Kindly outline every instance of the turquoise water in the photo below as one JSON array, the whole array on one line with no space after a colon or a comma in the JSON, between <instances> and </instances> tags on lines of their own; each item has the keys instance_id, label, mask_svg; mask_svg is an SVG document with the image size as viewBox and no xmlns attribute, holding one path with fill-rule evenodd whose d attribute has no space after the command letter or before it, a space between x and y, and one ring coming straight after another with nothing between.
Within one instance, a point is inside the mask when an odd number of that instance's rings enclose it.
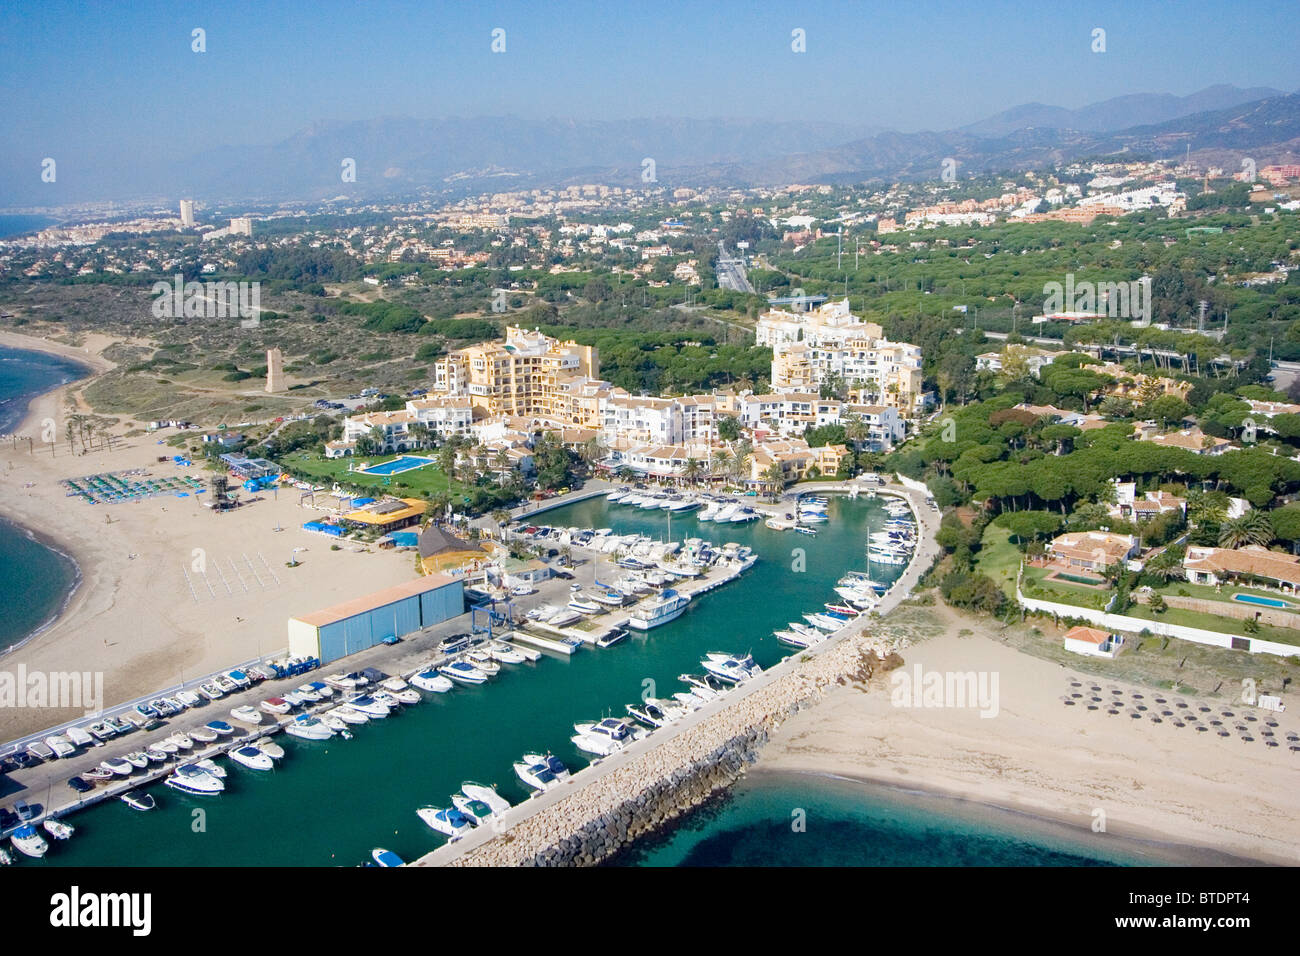
<instances>
[{"instance_id":1,"label":"turquoise water","mask_svg":"<svg viewBox=\"0 0 1300 956\"><path fill-rule=\"evenodd\" d=\"M720 544L730 540L757 547L761 560L741 579L696 598L680 619L607 649L584 648L570 658L548 655L534 663L504 666L500 675L484 686L425 696L424 702L388 719L356 727L354 741L307 742L279 735L288 756L274 772L261 774L231 765L225 794L216 798L186 797L159 784L149 788L161 804L155 812L137 813L114 800L76 814L77 837L53 848L43 865L355 865L381 845L409 860L437 847L443 840L415 817L415 809L431 803L442 807L465 779L495 784L511 802L527 797L510 766L523 752L550 749L574 769L587 763L570 741L573 722L624 712L653 681L655 695L678 691L677 674L700 671L699 661L706 651L752 651L760 664L770 666L789 652L771 636L773 630L834 598L831 587L846 568L862 569L867 515L881 512L876 503L833 500L830 521L816 538L772 531L758 522L717 526L683 515L671 520L673 539L699 535ZM665 535L667 513L621 508L595 498L538 516L543 523L603 527ZM193 810L204 808L204 832L193 832ZM209 705L214 717L225 717L225 710Z\"/></svg>"},{"instance_id":2,"label":"turquoise water","mask_svg":"<svg viewBox=\"0 0 1300 956\"><path fill-rule=\"evenodd\" d=\"M932 795L919 794L841 778L785 773L758 772L745 778L727 794L691 814L684 823L623 853L612 866L1072 866L1149 865L1160 861L1142 845L1021 815Z\"/></svg>"},{"instance_id":3,"label":"turquoise water","mask_svg":"<svg viewBox=\"0 0 1300 956\"><path fill-rule=\"evenodd\" d=\"M0 520L0 606L5 610L0 616L0 652L18 643L48 622L58 611L78 580L78 569L68 557L47 547L16 525ZM13 432L25 416L30 400L40 394L84 376L87 372L85 366L70 360L34 351L0 348L0 436ZM33 433L32 437L39 446L41 436Z\"/></svg>"}]
</instances>

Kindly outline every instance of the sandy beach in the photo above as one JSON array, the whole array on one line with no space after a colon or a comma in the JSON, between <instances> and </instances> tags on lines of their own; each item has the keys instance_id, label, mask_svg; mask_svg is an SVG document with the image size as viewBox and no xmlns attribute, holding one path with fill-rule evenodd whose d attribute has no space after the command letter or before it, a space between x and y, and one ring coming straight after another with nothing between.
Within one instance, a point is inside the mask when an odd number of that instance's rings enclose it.
<instances>
[{"instance_id":1,"label":"sandy beach","mask_svg":"<svg viewBox=\"0 0 1300 956\"><path fill-rule=\"evenodd\" d=\"M31 452L25 442L0 442L0 513L71 557L80 568L81 582L56 621L33 638L0 657L0 670L103 672L106 706L286 647L286 619L411 579L414 565L409 553L365 551L352 544L331 552L329 539L302 531L300 525L323 512L299 505L296 489L263 494L232 513L217 515L201 507L195 498L157 497L127 504L95 505L67 498L60 479L143 467L156 475L190 475L204 480L213 473L156 461L176 450L155 442L175 432L125 438L112 450L72 454L63 436L68 404L85 409L78 395L89 379L64 386L33 400L18 434L36 438ZM0 344L66 355L102 372L113 365L99 354L113 339L92 336L83 349L4 332ZM81 711L16 708L0 717L0 739L10 739L81 715ZM41 422L53 417L60 440L53 449L40 443ZM301 548L296 569L286 567L294 548Z\"/></svg>"},{"instance_id":2,"label":"sandy beach","mask_svg":"<svg viewBox=\"0 0 1300 956\"><path fill-rule=\"evenodd\" d=\"M988 635L979 619L949 613L947 633L905 649L903 672L984 672L998 677L997 714L981 718L979 708L894 706L891 676L875 677L869 690L844 685L781 726L754 769L840 776L957 797L1057 821L1103 841L1109 835L1212 850L1247 859L1293 865L1300 859L1300 796L1294 786L1300 754L1289 750L1288 732L1300 733L1300 714L1272 714L1216 699L1214 703L1108 679L1099 680L1007 647ZM1169 716L1155 724L1148 712L1196 713L1203 723L1219 719L1232 736L1175 726ZM1118 715L1086 708L1091 696L1125 701ZM1258 719L1248 723L1254 742L1244 742L1235 727L1248 713ZM1262 730L1271 728L1280 746L1266 747ZM1072 693L1083 694L1072 706L1062 701ZM1106 832L1092 830L1101 812ZM1213 707L1211 713L1199 713L1198 703ZM1265 728L1267 719L1277 719L1279 727Z\"/></svg>"}]
</instances>

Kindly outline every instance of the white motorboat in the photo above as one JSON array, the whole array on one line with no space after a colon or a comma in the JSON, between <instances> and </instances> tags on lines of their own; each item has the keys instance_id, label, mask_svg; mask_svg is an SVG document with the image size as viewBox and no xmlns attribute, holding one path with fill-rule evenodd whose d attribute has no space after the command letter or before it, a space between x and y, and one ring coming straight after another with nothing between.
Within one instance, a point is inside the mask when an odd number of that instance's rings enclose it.
<instances>
[{"instance_id":1,"label":"white motorboat","mask_svg":"<svg viewBox=\"0 0 1300 956\"><path fill-rule=\"evenodd\" d=\"M571 739L580 750L600 756L605 756L620 750L645 734L644 729L635 726L626 719L618 718L606 718L598 722L580 723L573 725L576 733Z\"/></svg>"},{"instance_id":2,"label":"white motorboat","mask_svg":"<svg viewBox=\"0 0 1300 956\"><path fill-rule=\"evenodd\" d=\"M56 757L61 758L71 757L75 752L77 748L66 738L60 735L56 735L44 738L44 742L53 752Z\"/></svg>"},{"instance_id":3,"label":"white motorboat","mask_svg":"<svg viewBox=\"0 0 1300 956\"><path fill-rule=\"evenodd\" d=\"M295 688L295 693L306 702L311 703L315 703L320 702L323 698L321 694L313 687L309 684L305 684Z\"/></svg>"},{"instance_id":4,"label":"white motorboat","mask_svg":"<svg viewBox=\"0 0 1300 956\"><path fill-rule=\"evenodd\" d=\"M602 612L602 606L592 601L575 596L568 604L568 608L581 614L592 615Z\"/></svg>"},{"instance_id":5,"label":"white motorboat","mask_svg":"<svg viewBox=\"0 0 1300 956\"><path fill-rule=\"evenodd\" d=\"M168 740L173 743L181 750L189 750L193 748L194 744L194 740L187 734L183 732L176 732L171 735Z\"/></svg>"},{"instance_id":6,"label":"white motorboat","mask_svg":"<svg viewBox=\"0 0 1300 956\"><path fill-rule=\"evenodd\" d=\"M51 837L58 840L65 840L70 839L75 832L75 827L55 818L48 818L42 822L42 826Z\"/></svg>"},{"instance_id":7,"label":"white motorboat","mask_svg":"<svg viewBox=\"0 0 1300 956\"><path fill-rule=\"evenodd\" d=\"M148 760L153 763L161 763L169 759L169 755L164 749L151 745L145 748L144 752Z\"/></svg>"},{"instance_id":8,"label":"white motorboat","mask_svg":"<svg viewBox=\"0 0 1300 956\"><path fill-rule=\"evenodd\" d=\"M394 852L383 848L374 848L372 852L371 856L374 863L377 867L386 868L400 867L405 865L403 860Z\"/></svg>"},{"instance_id":9,"label":"white motorboat","mask_svg":"<svg viewBox=\"0 0 1300 956\"><path fill-rule=\"evenodd\" d=\"M417 693L400 677L389 677L380 683L380 687L401 703L406 705L417 704L422 700L421 696Z\"/></svg>"},{"instance_id":10,"label":"white motorboat","mask_svg":"<svg viewBox=\"0 0 1300 956\"><path fill-rule=\"evenodd\" d=\"M260 707L268 713L275 715L287 714L292 709L292 705L288 701L283 698L277 697L272 697L261 702Z\"/></svg>"},{"instance_id":11,"label":"white motorboat","mask_svg":"<svg viewBox=\"0 0 1300 956\"><path fill-rule=\"evenodd\" d=\"M179 744L170 737L155 742L155 743L145 750L147 755L152 748L160 751L169 756L177 754L180 749Z\"/></svg>"},{"instance_id":12,"label":"white motorboat","mask_svg":"<svg viewBox=\"0 0 1300 956\"><path fill-rule=\"evenodd\" d=\"M370 718L365 714L353 708L346 704L341 704L325 712L326 715L333 716L349 724L363 724L368 722Z\"/></svg>"},{"instance_id":13,"label":"white motorboat","mask_svg":"<svg viewBox=\"0 0 1300 956\"><path fill-rule=\"evenodd\" d=\"M149 794L137 791L130 791L121 795L119 799L128 806L135 810L144 811L153 810L156 806L156 802L153 796Z\"/></svg>"},{"instance_id":14,"label":"white motorboat","mask_svg":"<svg viewBox=\"0 0 1300 956\"><path fill-rule=\"evenodd\" d=\"M714 677L707 675L701 676L689 674L681 674L678 679L687 684L691 689L691 693L697 698L704 701L712 700L728 692L730 688Z\"/></svg>"},{"instance_id":15,"label":"white motorboat","mask_svg":"<svg viewBox=\"0 0 1300 956\"><path fill-rule=\"evenodd\" d=\"M493 659L489 650L480 648L467 653L466 659L476 668L488 676L494 676L500 672L501 666Z\"/></svg>"},{"instance_id":16,"label":"white motorboat","mask_svg":"<svg viewBox=\"0 0 1300 956\"><path fill-rule=\"evenodd\" d=\"M124 755L123 759L137 769L142 769L148 766L149 760L148 756L143 751L135 751Z\"/></svg>"},{"instance_id":17,"label":"white motorboat","mask_svg":"<svg viewBox=\"0 0 1300 956\"><path fill-rule=\"evenodd\" d=\"M802 634L789 630L776 630L774 635L778 641L789 646L801 649L807 648L820 641L810 639Z\"/></svg>"},{"instance_id":18,"label":"white motorboat","mask_svg":"<svg viewBox=\"0 0 1300 956\"><path fill-rule=\"evenodd\" d=\"M231 736L234 732L234 727L225 721L218 720L208 721L205 727L215 733L220 737Z\"/></svg>"},{"instance_id":19,"label":"white motorboat","mask_svg":"<svg viewBox=\"0 0 1300 956\"><path fill-rule=\"evenodd\" d=\"M571 773L559 759L548 753L544 754L529 753L523 755L521 761L514 763L513 768L518 778L526 785L541 791L548 790L559 786L565 781L571 778Z\"/></svg>"},{"instance_id":20,"label":"white motorboat","mask_svg":"<svg viewBox=\"0 0 1300 956\"><path fill-rule=\"evenodd\" d=\"M329 729L344 736L346 739L350 737L350 733L347 729L349 723L333 713L327 711L316 716Z\"/></svg>"},{"instance_id":21,"label":"white motorboat","mask_svg":"<svg viewBox=\"0 0 1300 956\"><path fill-rule=\"evenodd\" d=\"M656 595L645 600L635 607L627 623L632 627L642 630L647 630L670 622L681 616L691 601L691 596L666 587Z\"/></svg>"},{"instance_id":22,"label":"white motorboat","mask_svg":"<svg viewBox=\"0 0 1300 956\"><path fill-rule=\"evenodd\" d=\"M10 840L15 849L26 856L34 858L41 858L45 856L49 848L47 843L32 824L23 824L11 835Z\"/></svg>"},{"instance_id":23,"label":"white motorboat","mask_svg":"<svg viewBox=\"0 0 1300 956\"><path fill-rule=\"evenodd\" d=\"M124 759L118 758L109 758L98 765L103 769L115 775L122 776L129 776L135 769L134 765Z\"/></svg>"},{"instance_id":24,"label":"white motorboat","mask_svg":"<svg viewBox=\"0 0 1300 956\"><path fill-rule=\"evenodd\" d=\"M68 739L70 743L76 747L81 747L92 746L95 742L95 738L87 729L76 727L70 727L65 731L64 736Z\"/></svg>"},{"instance_id":25,"label":"white motorboat","mask_svg":"<svg viewBox=\"0 0 1300 956\"><path fill-rule=\"evenodd\" d=\"M324 678L324 683L336 690L350 691L355 690L358 685L354 679L340 673L335 673Z\"/></svg>"},{"instance_id":26,"label":"white motorboat","mask_svg":"<svg viewBox=\"0 0 1300 956\"><path fill-rule=\"evenodd\" d=\"M277 761L284 758L285 754L285 750L268 737L263 737L257 741L254 745L270 758Z\"/></svg>"},{"instance_id":27,"label":"white motorboat","mask_svg":"<svg viewBox=\"0 0 1300 956\"><path fill-rule=\"evenodd\" d=\"M462 836L473 828L472 822L465 815L455 808L441 808L428 807L417 810L417 815L430 827L436 831L450 837L454 840Z\"/></svg>"},{"instance_id":28,"label":"white motorboat","mask_svg":"<svg viewBox=\"0 0 1300 956\"><path fill-rule=\"evenodd\" d=\"M499 641L493 641L488 646L488 650L493 660L503 663L516 664L524 663L526 659L523 655L506 643Z\"/></svg>"},{"instance_id":29,"label":"white motorboat","mask_svg":"<svg viewBox=\"0 0 1300 956\"><path fill-rule=\"evenodd\" d=\"M462 784L461 793L470 799L482 802L488 806L493 816L499 816L511 808L511 803L499 795L494 787L477 783L472 781L467 781Z\"/></svg>"},{"instance_id":30,"label":"white motorboat","mask_svg":"<svg viewBox=\"0 0 1300 956\"><path fill-rule=\"evenodd\" d=\"M203 743L210 743L216 741L218 736L216 732L205 726L192 729L189 733L193 740Z\"/></svg>"},{"instance_id":31,"label":"white motorboat","mask_svg":"<svg viewBox=\"0 0 1300 956\"><path fill-rule=\"evenodd\" d=\"M705 522L712 521L717 514L721 509L721 504L715 501L709 501L695 517L699 521Z\"/></svg>"},{"instance_id":32,"label":"white motorboat","mask_svg":"<svg viewBox=\"0 0 1300 956\"><path fill-rule=\"evenodd\" d=\"M411 677L411 684L422 690L434 693L444 693L452 689L454 683L446 677L439 674L434 669L427 669Z\"/></svg>"},{"instance_id":33,"label":"white motorboat","mask_svg":"<svg viewBox=\"0 0 1300 956\"><path fill-rule=\"evenodd\" d=\"M201 696L209 701L214 701L224 695L224 690L213 681L209 680L200 684L198 688L198 692Z\"/></svg>"},{"instance_id":34,"label":"white motorboat","mask_svg":"<svg viewBox=\"0 0 1300 956\"><path fill-rule=\"evenodd\" d=\"M724 681L733 684L743 681L761 672L760 668L749 654L743 656L716 652L710 652L701 662L706 671Z\"/></svg>"},{"instance_id":35,"label":"white motorboat","mask_svg":"<svg viewBox=\"0 0 1300 956\"><path fill-rule=\"evenodd\" d=\"M689 708L676 701L671 701L659 698L649 698L640 705L626 704L626 709L629 715L644 724L653 728L659 728L667 725L685 716Z\"/></svg>"},{"instance_id":36,"label":"white motorboat","mask_svg":"<svg viewBox=\"0 0 1300 956\"><path fill-rule=\"evenodd\" d=\"M473 685L485 683L488 679L486 674L473 665L466 661L456 661L442 666L438 669L440 674L447 677L456 682Z\"/></svg>"},{"instance_id":37,"label":"white motorboat","mask_svg":"<svg viewBox=\"0 0 1300 956\"><path fill-rule=\"evenodd\" d=\"M629 493L628 489L622 488L618 488L611 491L606 494L606 500L612 503L617 503L627 496Z\"/></svg>"},{"instance_id":38,"label":"white motorboat","mask_svg":"<svg viewBox=\"0 0 1300 956\"><path fill-rule=\"evenodd\" d=\"M250 705L245 705L232 710L231 715L235 720L254 725L260 724L262 720L262 714L254 707Z\"/></svg>"},{"instance_id":39,"label":"white motorboat","mask_svg":"<svg viewBox=\"0 0 1300 956\"><path fill-rule=\"evenodd\" d=\"M805 620L810 624L819 629L828 632L833 632L838 630L849 622L846 618L842 618L818 612L803 614Z\"/></svg>"},{"instance_id":40,"label":"white motorboat","mask_svg":"<svg viewBox=\"0 0 1300 956\"><path fill-rule=\"evenodd\" d=\"M331 699L335 690L322 681L312 681L303 686L309 688L315 692L322 700Z\"/></svg>"},{"instance_id":41,"label":"white motorboat","mask_svg":"<svg viewBox=\"0 0 1300 956\"><path fill-rule=\"evenodd\" d=\"M268 771L274 769L274 763L271 757L259 748L251 745L231 749L228 753L229 759L249 769L261 771Z\"/></svg>"},{"instance_id":42,"label":"white motorboat","mask_svg":"<svg viewBox=\"0 0 1300 956\"><path fill-rule=\"evenodd\" d=\"M192 764L186 764L177 767L173 773L164 780L165 785L186 793L203 796L218 795L225 790L225 782L214 774L203 768Z\"/></svg>"},{"instance_id":43,"label":"white motorboat","mask_svg":"<svg viewBox=\"0 0 1300 956\"><path fill-rule=\"evenodd\" d=\"M175 694L176 699L187 708L195 707L199 704L201 699L199 695L191 691L183 690Z\"/></svg>"}]
</instances>

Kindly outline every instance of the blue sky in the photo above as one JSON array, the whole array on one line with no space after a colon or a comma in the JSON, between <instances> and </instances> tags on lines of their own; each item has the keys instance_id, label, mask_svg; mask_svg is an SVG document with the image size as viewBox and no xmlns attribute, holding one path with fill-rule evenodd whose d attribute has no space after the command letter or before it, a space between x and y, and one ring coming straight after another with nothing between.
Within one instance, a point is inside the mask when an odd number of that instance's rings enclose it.
<instances>
[{"instance_id":1,"label":"blue sky","mask_svg":"<svg viewBox=\"0 0 1300 956\"><path fill-rule=\"evenodd\" d=\"M546 116L608 119L650 116L808 118L912 130L956 127L1029 100L1073 108L1128 92L1190 93L1216 83L1297 89L1296 8L1294 4L966 2L765 4L760 2L446 3L435 2L79 3L13 1L0 8L0 172L26 164L29 155L92 154L115 162L146 151L162 158L184 157L202 148L275 142L314 122L384 116ZM806 30L807 54L794 54L790 47L792 28ZM506 54L490 53L491 29L506 29ZM1106 29L1107 53L1090 52L1092 28ZM191 29L206 29L207 53L191 52Z\"/></svg>"}]
</instances>

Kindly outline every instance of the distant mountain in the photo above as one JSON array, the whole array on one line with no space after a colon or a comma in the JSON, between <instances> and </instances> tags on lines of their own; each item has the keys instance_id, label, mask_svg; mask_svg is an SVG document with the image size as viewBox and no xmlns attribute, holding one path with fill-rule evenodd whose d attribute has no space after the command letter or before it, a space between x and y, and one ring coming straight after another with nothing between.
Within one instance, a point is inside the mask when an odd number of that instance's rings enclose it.
<instances>
[{"instance_id":1,"label":"distant mountain","mask_svg":"<svg viewBox=\"0 0 1300 956\"><path fill-rule=\"evenodd\" d=\"M1168 94L1128 94L1073 110L1036 103L1023 104L962 128L960 131L983 137L1000 137L1025 128L1069 129L1085 132L1114 132L1140 125L1153 125L1198 113L1220 110L1271 97L1285 95L1285 91L1265 87L1243 88L1220 83L1184 97Z\"/></svg>"}]
</instances>

